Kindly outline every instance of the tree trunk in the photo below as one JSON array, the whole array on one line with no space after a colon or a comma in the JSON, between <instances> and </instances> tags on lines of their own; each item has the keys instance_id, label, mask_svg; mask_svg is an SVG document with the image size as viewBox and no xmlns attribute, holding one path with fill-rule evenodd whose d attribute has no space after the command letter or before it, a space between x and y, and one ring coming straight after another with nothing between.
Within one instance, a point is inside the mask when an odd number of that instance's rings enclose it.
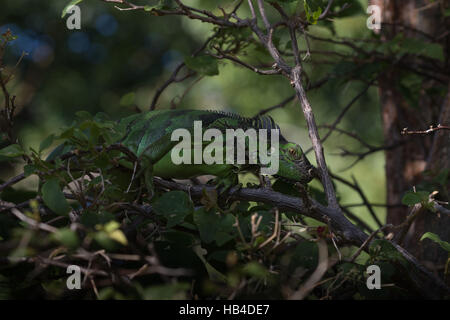
<instances>
[{"instance_id":1,"label":"tree trunk","mask_svg":"<svg viewBox=\"0 0 450 320\"><path fill-rule=\"evenodd\" d=\"M407 128L411 130L426 130L432 125L450 125L450 95L448 91L450 87L434 79L430 79L423 81L419 99L419 108L410 105L398 88L400 77L399 69L393 64L389 71L381 75L379 79L379 92L381 100L381 111L385 141L389 144L399 142L400 146L385 153L386 165L387 205L398 205L406 191L427 181L441 173L443 169L450 168L450 136L449 131L443 130L427 135L401 135L402 129ZM382 11L382 23L381 36L383 40L391 40L401 32L408 38L416 38L427 42L431 39L435 39L444 45L446 65L448 69L448 35L444 35L448 28L448 23L442 15L442 1L410 0L406 1L384 0L372 0L370 4L379 5ZM446 216L440 216L434 212L425 211L418 216L411 226L404 243L405 247L427 266L434 269L439 268L441 271L447 258L447 253L434 243L428 240L420 241L420 237L428 231L438 234L442 240L450 241L450 218ZM387 212L387 223L398 225L405 221L409 209L404 206L389 206ZM447 90L447 94L438 101L424 93L425 89L444 85ZM447 190L441 190L439 197L448 199L449 190L447 185Z\"/></svg>"}]
</instances>

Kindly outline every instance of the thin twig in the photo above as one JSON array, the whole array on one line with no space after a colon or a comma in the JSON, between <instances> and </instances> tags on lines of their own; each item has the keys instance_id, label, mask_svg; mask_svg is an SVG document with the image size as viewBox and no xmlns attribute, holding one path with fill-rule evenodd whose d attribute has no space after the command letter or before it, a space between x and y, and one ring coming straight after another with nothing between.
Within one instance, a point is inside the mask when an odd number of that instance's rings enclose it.
<instances>
[{"instance_id":1,"label":"thin twig","mask_svg":"<svg viewBox=\"0 0 450 320\"><path fill-rule=\"evenodd\" d=\"M386 228L391 227L393 226L389 224L381 227L370 234L370 235L364 242L357 250L352 256L349 261L350 262L354 262L356 259L367 246L372 240L376 235L376 234L385 230Z\"/></svg>"},{"instance_id":2,"label":"thin twig","mask_svg":"<svg viewBox=\"0 0 450 320\"><path fill-rule=\"evenodd\" d=\"M409 131L408 128L403 128L403 130L401 132L402 135L426 135L432 133L436 131L443 130L450 130L450 126L448 126L439 124L436 126L430 126L430 128L426 130L413 131Z\"/></svg>"},{"instance_id":3,"label":"thin twig","mask_svg":"<svg viewBox=\"0 0 450 320\"><path fill-rule=\"evenodd\" d=\"M363 202L367 208L370 214L377 224L380 229L383 225L377 216L372 206L372 205L367 198L365 194L357 182L354 176L352 176L353 182L353 183L341 177L334 174L331 174L332 178L348 186L356 191L360 196Z\"/></svg>"},{"instance_id":4,"label":"thin twig","mask_svg":"<svg viewBox=\"0 0 450 320\"><path fill-rule=\"evenodd\" d=\"M317 266L315 270L305 283L295 292L289 296L288 300L301 300L305 298L311 290L313 290L317 283L321 280L323 276L329 268L328 257L328 248L325 239L318 239L317 243L318 247L318 262Z\"/></svg>"},{"instance_id":5,"label":"thin twig","mask_svg":"<svg viewBox=\"0 0 450 320\"><path fill-rule=\"evenodd\" d=\"M11 208L10 210L17 218L31 226L51 233L55 233L59 230L58 229L47 224L40 222L37 221L27 216L15 208Z\"/></svg>"},{"instance_id":6,"label":"thin twig","mask_svg":"<svg viewBox=\"0 0 450 320\"><path fill-rule=\"evenodd\" d=\"M330 128L328 132L326 133L322 139L322 143L326 141L340 122L343 118L344 116L358 99L362 97L373 84L374 83L376 79L373 79L366 85L364 89L355 96L344 108L335 120L329 127ZM311 148L304 152L307 154L313 149Z\"/></svg>"}]
</instances>

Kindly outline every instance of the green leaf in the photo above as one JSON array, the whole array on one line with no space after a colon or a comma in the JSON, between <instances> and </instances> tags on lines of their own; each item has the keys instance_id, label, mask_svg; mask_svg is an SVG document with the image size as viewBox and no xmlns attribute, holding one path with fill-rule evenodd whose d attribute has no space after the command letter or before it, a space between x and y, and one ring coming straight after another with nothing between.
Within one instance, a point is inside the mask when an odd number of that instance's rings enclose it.
<instances>
[{"instance_id":1,"label":"green leaf","mask_svg":"<svg viewBox=\"0 0 450 320\"><path fill-rule=\"evenodd\" d=\"M40 153L44 150L48 148L52 145L53 142L55 137L54 134L52 134L49 136L40 143L39 149L39 153Z\"/></svg>"},{"instance_id":2,"label":"green leaf","mask_svg":"<svg viewBox=\"0 0 450 320\"><path fill-rule=\"evenodd\" d=\"M0 150L0 156L12 158L20 156L25 154L25 153L20 145L16 144L12 144Z\"/></svg>"},{"instance_id":3,"label":"green leaf","mask_svg":"<svg viewBox=\"0 0 450 320\"><path fill-rule=\"evenodd\" d=\"M64 18L68 11L71 7L72 6L76 5L84 0L73 0L71 1L70 1L68 5L65 6L62 12L62 14L61 18Z\"/></svg>"},{"instance_id":4,"label":"green leaf","mask_svg":"<svg viewBox=\"0 0 450 320\"><path fill-rule=\"evenodd\" d=\"M204 256L206 255L207 251L200 246L201 245L195 245L193 249L196 254L203 263L208 273L210 279L214 281L219 281L224 283L228 282L226 280L226 276L220 272L215 268L206 260Z\"/></svg>"},{"instance_id":5,"label":"green leaf","mask_svg":"<svg viewBox=\"0 0 450 320\"><path fill-rule=\"evenodd\" d=\"M266 267L255 261L254 261L247 263L244 267L242 271L246 274L250 276L255 277L261 279L266 279L270 274Z\"/></svg>"},{"instance_id":6,"label":"green leaf","mask_svg":"<svg viewBox=\"0 0 450 320\"><path fill-rule=\"evenodd\" d=\"M152 5L145 5L144 8L145 11L150 12L154 10L157 10L170 9L170 1L168 0L159 0L158 4Z\"/></svg>"},{"instance_id":7,"label":"green leaf","mask_svg":"<svg viewBox=\"0 0 450 320\"><path fill-rule=\"evenodd\" d=\"M414 205L418 203L427 203L428 201L429 196L429 192L423 191L413 192L409 191L403 196L402 201L402 203L406 205L410 206Z\"/></svg>"},{"instance_id":8,"label":"green leaf","mask_svg":"<svg viewBox=\"0 0 450 320\"><path fill-rule=\"evenodd\" d=\"M283 3L287 3L300 1L298 0L264 0L267 2Z\"/></svg>"},{"instance_id":9,"label":"green leaf","mask_svg":"<svg viewBox=\"0 0 450 320\"><path fill-rule=\"evenodd\" d=\"M55 148L47 157L46 161L50 161L59 159L59 157L68 152L74 149L73 146L65 144L61 144Z\"/></svg>"},{"instance_id":10,"label":"green leaf","mask_svg":"<svg viewBox=\"0 0 450 320\"><path fill-rule=\"evenodd\" d=\"M34 173L36 171L36 167L33 165L28 165L28 164L24 166L24 176L27 177Z\"/></svg>"},{"instance_id":11,"label":"green leaf","mask_svg":"<svg viewBox=\"0 0 450 320\"><path fill-rule=\"evenodd\" d=\"M419 54L429 58L438 60L443 62L445 57L443 48L440 44L434 43L425 42L418 39L408 38L404 38L401 42L401 48L400 52L402 53Z\"/></svg>"},{"instance_id":12,"label":"green leaf","mask_svg":"<svg viewBox=\"0 0 450 320\"><path fill-rule=\"evenodd\" d=\"M120 230L115 230L115 231L108 233L109 237L117 242L118 242L123 245L126 246L128 243L127 239L124 233Z\"/></svg>"},{"instance_id":13,"label":"green leaf","mask_svg":"<svg viewBox=\"0 0 450 320\"><path fill-rule=\"evenodd\" d=\"M54 240L58 241L59 242L65 246L69 248L77 248L79 244L79 239L75 231L71 230L67 228L62 228L52 235Z\"/></svg>"},{"instance_id":14,"label":"green leaf","mask_svg":"<svg viewBox=\"0 0 450 320\"><path fill-rule=\"evenodd\" d=\"M157 5L145 5L144 8L145 11L149 12L153 10L157 10L161 9L159 4Z\"/></svg>"},{"instance_id":15,"label":"green leaf","mask_svg":"<svg viewBox=\"0 0 450 320\"><path fill-rule=\"evenodd\" d=\"M103 228L107 233L111 233L116 230L120 227L120 224L116 221L111 221L106 224L105 224Z\"/></svg>"},{"instance_id":16,"label":"green leaf","mask_svg":"<svg viewBox=\"0 0 450 320\"><path fill-rule=\"evenodd\" d=\"M390 42L386 42L384 47L388 50L396 53L400 56L407 54L420 55L433 59L444 61L445 57L444 50L443 46L437 43L432 43L428 42L415 38L411 38L405 37L402 33L398 33Z\"/></svg>"},{"instance_id":17,"label":"green leaf","mask_svg":"<svg viewBox=\"0 0 450 320\"><path fill-rule=\"evenodd\" d=\"M203 75L212 76L219 74L218 65L217 60L214 58L210 56L202 55L204 56L191 57L189 56L185 57L185 64L191 69Z\"/></svg>"},{"instance_id":18,"label":"green leaf","mask_svg":"<svg viewBox=\"0 0 450 320\"><path fill-rule=\"evenodd\" d=\"M207 211L203 208L201 208L194 213L194 223L198 226L200 234L201 239L206 243L210 243L214 241L220 246L224 244L230 240L234 238L236 229L233 225L235 221L234 217L230 214L219 214L214 211Z\"/></svg>"},{"instance_id":19,"label":"green leaf","mask_svg":"<svg viewBox=\"0 0 450 320\"><path fill-rule=\"evenodd\" d=\"M122 106L129 106L134 104L135 100L135 94L133 91L122 96L119 103Z\"/></svg>"},{"instance_id":20,"label":"green leaf","mask_svg":"<svg viewBox=\"0 0 450 320\"><path fill-rule=\"evenodd\" d=\"M143 298L147 300L184 300L187 296L187 292L190 288L190 284L186 283L170 283L172 284L167 284L152 286L145 289L143 293Z\"/></svg>"},{"instance_id":21,"label":"green leaf","mask_svg":"<svg viewBox=\"0 0 450 320\"><path fill-rule=\"evenodd\" d=\"M428 238L429 239L439 244L442 248L448 252L450 252L450 243L442 240L440 238L438 235L430 232L426 232L421 238L420 241L421 241Z\"/></svg>"},{"instance_id":22,"label":"green leaf","mask_svg":"<svg viewBox=\"0 0 450 320\"><path fill-rule=\"evenodd\" d=\"M322 1L320 0L304 0L304 6L306 15L308 22L312 24L316 24L318 19L323 11L322 6L324 5Z\"/></svg>"},{"instance_id":23,"label":"green leaf","mask_svg":"<svg viewBox=\"0 0 450 320\"><path fill-rule=\"evenodd\" d=\"M61 190L58 180L56 178L52 178L45 183L42 188L42 197L44 202L51 210L60 215L66 215L71 209Z\"/></svg>"},{"instance_id":24,"label":"green leaf","mask_svg":"<svg viewBox=\"0 0 450 320\"><path fill-rule=\"evenodd\" d=\"M104 232L106 232L109 238L123 245L127 245L128 243L127 239L123 232L119 229L120 225L117 221L110 221L102 227L99 228L103 228Z\"/></svg>"},{"instance_id":25,"label":"green leaf","mask_svg":"<svg viewBox=\"0 0 450 320\"><path fill-rule=\"evenodd\" d=\"M186 216L193 212L193 205L189 197L185 192L181 191L173 191L169 192L166 192L153 203L153 208L156 213L164 216L167 220L167 227L170 228L183 222Z\"/></svg>"},{"instance_id":26,"label":"green leaf","mask_svg":"<svg viewBox=\"0 0 450 320\"><path fill-rule=\"evenodd\" d=\"M117 247L117 242L113 239L111 238L107 232L103 231L99 231L94 234L94 238L97 243L102 247L108 250L115 250Z\"/></svg>"},{"instance_id":27,"label":"green leaf","mask_svg":"<svg viewBox=\"0 0 450 320\"><path fill-rule=\"evenodd\" d=\"M401 254L393 245L390 241L383 239L375 239L370 245L369 249L369 253L371 257L379 260L387 260L400 263L405 266L407 265L407 261L405 259Z\"/></svg>"},{"instance_id":28,"label":"green leaf","mask_svg":"<svg viewBox=\"0 0 450 320\"><path fill-rule=\"evenodd\" d=\"M91 114L87 111L81 110L83 111L79 111L75 113L75 116L80 119L83 120L91 120L93 118Z\"/></svg>"},{"instance_id":29,"label":"green leaf","mask_svg":"<svg viewBox=\"0 0 450 320\"><path fill-rule=\"evenodd\" d=\"M111 221L114 220L114 215L108 212L104 211L98 212L97 210L96 212L90 211L85 211L81 216L80 221L83 225L89 227L93 227L98 224L106 224Z\"/></svg>"}]
</instances>

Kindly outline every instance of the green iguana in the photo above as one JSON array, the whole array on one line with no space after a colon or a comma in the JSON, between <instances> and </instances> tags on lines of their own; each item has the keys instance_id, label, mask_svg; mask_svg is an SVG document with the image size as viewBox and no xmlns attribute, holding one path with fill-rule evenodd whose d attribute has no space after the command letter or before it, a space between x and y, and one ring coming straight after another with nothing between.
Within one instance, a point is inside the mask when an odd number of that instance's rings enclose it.
<instances>
[{"instance_id":1,"label":"green iguana","mask_svg":"<svg viewBox=\"0 0 450 320\"><path fill-rule=\"evenodd\" d=\"M218 186L222 186L226 189L238 184L238 173L246 171L258 174L262 163L250 164L220 164L174 164L171 158L171 150L180 142L171 140L172 133L177 129L187 129L192 135L194 128L194 121L201 121L203 132L208 129L217 129L224 133L226 129L266 129L270 133L270 129L280 130L270 116L260 116L252 118L246 118L235 114L215 111L185 110L157 110L130 116L120 120L115 130L121 133L117 143L131 151L139 161L141 170L137 172L136 177L144 175L147 188L150 194L153 195L153 177L186 179L201 175L213 175L217 177L215 181ZM292 183L308 184L316 175L314 167L310 164L299 145L288 141L279 133L279 161L278 171L274 176ZM69 150L60 146L51 153L47 160L52 160ZM211 142L204 142L205 146Z\"/></svg>"}]
</instances>

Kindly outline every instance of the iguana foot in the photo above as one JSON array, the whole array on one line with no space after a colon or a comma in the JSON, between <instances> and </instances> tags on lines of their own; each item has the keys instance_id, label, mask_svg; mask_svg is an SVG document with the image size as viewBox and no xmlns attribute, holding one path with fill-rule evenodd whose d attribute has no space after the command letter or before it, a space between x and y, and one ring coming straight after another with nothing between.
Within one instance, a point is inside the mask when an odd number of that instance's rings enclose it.
<instances>
[{"instance_id":1,"label":"iguana foot","mask_svg":"<svg viewBox=\"0 0 450 320\"><path fill-rule=\"evenodd\" d=\"M306 207L309 208L311 207L311 202L308 196L308 191L306 186L300 183L295 183L295 185L300 194L300 196L304 202Z\"/></svg>"},{"instance_id":2,"label":"iguana foot","mask_svg":"<svg viewBox=\"0 0 450 320\"><path fill-rule=\"evenodd\" d=\"M260 187L263 188L272 189L271 182L268 176L262 175L258 175L258 176L260 183Z\"/></svg>"}]
</instances>

